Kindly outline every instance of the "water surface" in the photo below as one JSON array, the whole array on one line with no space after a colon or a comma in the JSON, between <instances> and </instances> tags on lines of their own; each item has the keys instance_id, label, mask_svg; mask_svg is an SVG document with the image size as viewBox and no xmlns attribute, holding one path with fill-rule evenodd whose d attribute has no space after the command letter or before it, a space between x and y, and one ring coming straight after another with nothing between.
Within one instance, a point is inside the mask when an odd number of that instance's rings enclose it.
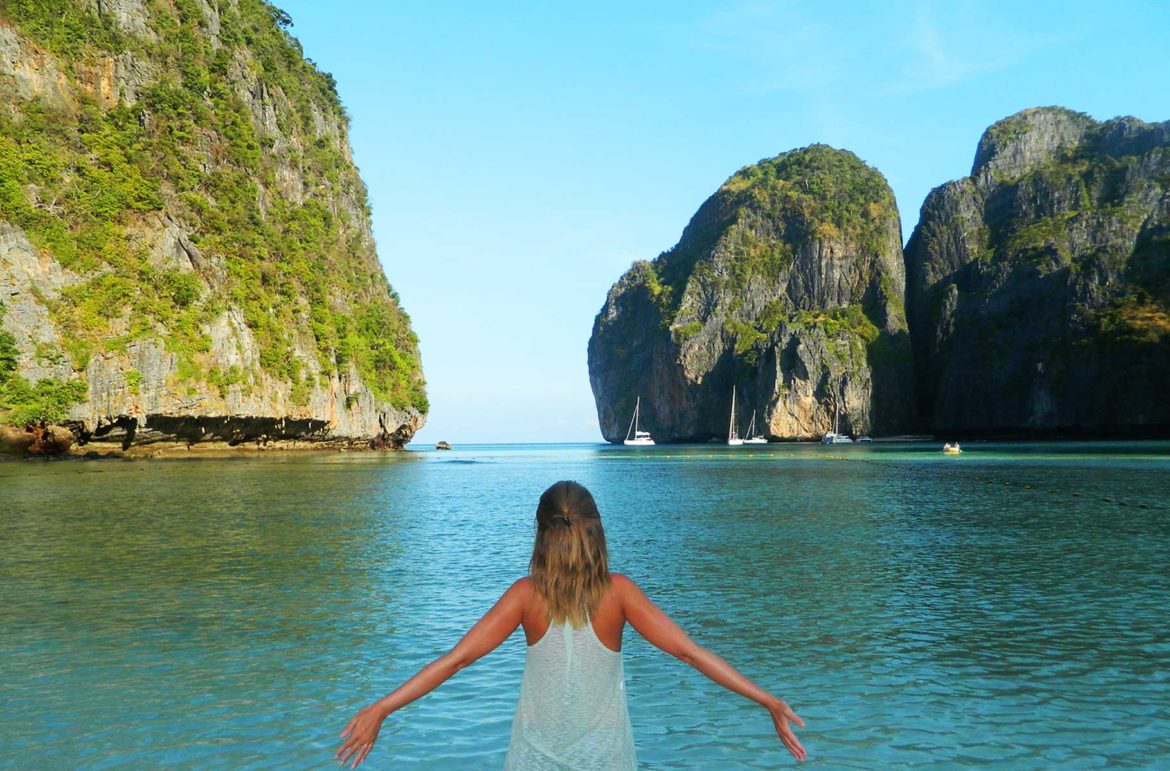
<instances>
[{"instance_id":1,"label":"water surface","mask_svg":"<svg viewBox=\"0 0 1170 771\"><path fill-rule=\"evenodd\" d=\"M594 491L606 525L614 568L630 575L696 639L793 704L810 725L801 735L814 767L969 766L995 762L1018 768L1170 765L1170 570L1170 443L975 444L962 457L943 457L935 445L878 445L867 446L665 447L631 449L586 445L465 447L448 453L297 455L225 460L1 463L0 486L0 758L15 767L325 768L349 715L446 650L527 567L536 498L553 480L577 479ZM640 763L647 768L775 767L788 762L764 711L654 650L627 629L625 650L630 706ZM371 767L498 768L502 764L523 664L524 636L518 632L493 654L387 721Z\"/></svg>"}]
</instances>

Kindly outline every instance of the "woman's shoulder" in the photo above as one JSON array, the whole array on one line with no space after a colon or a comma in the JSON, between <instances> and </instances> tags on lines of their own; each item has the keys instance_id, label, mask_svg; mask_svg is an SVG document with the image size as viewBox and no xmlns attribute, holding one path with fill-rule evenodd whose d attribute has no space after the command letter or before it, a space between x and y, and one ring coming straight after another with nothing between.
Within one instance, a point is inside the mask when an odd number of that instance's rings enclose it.
<instances>
[{"instance_id":1,"label":"woman's shoulder","mask_svg":"<svg viewBox=\"0 0 1170 771\"><path fill-rule=\"evenodd\" d=\"M529 593L533 591L535 587L535 584L530 576L525 576L514 581L507 591L510 593L512 592L521 593Z\"/></svg>"},{"instance_id":2,"label":"woman's shoulder","mask_svg":"<svg viewBox=\"0 0 1170 771\"><path fill-rule=\"evenodd\" d=\"M632 590L639 590L638 586L634 581L624 574L611 572L610 575L611 584L618 593L624 594Z\"/></svg>"}]
</instances>

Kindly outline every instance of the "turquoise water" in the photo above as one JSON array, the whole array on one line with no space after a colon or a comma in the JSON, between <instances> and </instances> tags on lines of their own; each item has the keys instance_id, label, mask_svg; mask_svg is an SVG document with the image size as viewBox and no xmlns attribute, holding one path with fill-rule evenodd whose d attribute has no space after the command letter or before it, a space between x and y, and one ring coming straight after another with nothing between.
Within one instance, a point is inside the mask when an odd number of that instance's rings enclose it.
<instances>
[{"instance_id":1,"label":"turquoise water","mask_svg":"<svg viewBox=\"0 0 1170 771\"><path fill-rule=\"evenodd\" d=\"M704 447L503 446L385 455L308 455L225 460L0 462L0 766L27 767L325 768L348 716L448 648L526 567L536 499L551 481L576 478L594 491L606 525L614 568L630 575L696 639L793 704L809 725L801 734L813 767L962 766L996 762L1012 768L1170 766L1170 443L970 445L963 457L943 457L934 445ZM630 709L641 764L647 768L773 767L789 763L763 711L649 647L627 629L625 649ZM372 767L499 768L505 752L524 656L519 632L497 651L388 721L369 762Z\"/></svg>"}]
</instances>

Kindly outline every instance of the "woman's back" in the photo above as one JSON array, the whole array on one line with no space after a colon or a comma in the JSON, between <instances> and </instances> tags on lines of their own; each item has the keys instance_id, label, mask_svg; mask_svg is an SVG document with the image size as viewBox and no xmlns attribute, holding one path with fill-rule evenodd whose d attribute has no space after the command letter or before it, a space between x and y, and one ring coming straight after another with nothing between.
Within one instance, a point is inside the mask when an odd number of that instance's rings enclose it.
<instances>
[{"instance_id":1,"label":"woman's back","mask_svg":"<svg viewBox=\"0 0 1170 771\"><path fill-rule=\"evenodd\" d=\"M614 652L620 652L623 632L627 621L622 600L622 595L625 585L631 582L622 574L610 573L610 583L590 616L589 623L603 646ZM536 645L551 625L547 604L536 590L530 578L520 580L527 595L524 600L524 610L521 623L529 646Z\"/></svg>"},{"instance_id":2,"label":"woman's back","mask_svg":"<svg viewBox=\"0 0 1170 771\"><path fill-rule=\"evenodd\" d=\"M607 646L599 639L591 618L577 629L568 623L546 623L543 635L528 647L519 700L513 724L512 737L505 769L627 769L636 767L632 731L628 714L621 653ZM538 613L541 601L534 591L531 604ZM526 635L530 625L525 623Z\"/></svg>"}]
</instances>

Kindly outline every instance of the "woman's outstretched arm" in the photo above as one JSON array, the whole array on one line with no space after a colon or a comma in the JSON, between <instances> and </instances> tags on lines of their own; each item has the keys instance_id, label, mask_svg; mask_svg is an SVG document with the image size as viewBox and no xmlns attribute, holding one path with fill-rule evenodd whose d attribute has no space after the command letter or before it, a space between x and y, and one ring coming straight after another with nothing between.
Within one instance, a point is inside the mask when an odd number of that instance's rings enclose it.
<instances>
[{"instance_id":1,"label":"woman's outstretched arm","mask_svg":"<svg viewBox=\"0 0 1170 771\"><path fill-rule=\"evenodd\" d=\"M803 760L807 753L794 734L789 722L803 728L804 723L783 700L765 691L717 655L697 644L642 592L634 582L623 576L614 574L614 583L621 593L622 605L626 618L638 633L655 646L692 666L718 684L759 704L769 711L779 738L796 760Z\"/></svg>"},{"instance_id":2,"label":"woman's outstretched arm","mask_svg":"<svg viewBox=\"0 0 1170 771\"><path fill-rule=\"evenodd\" d=\"M335 755L341 765L352 759L351 769L363 762L372 748L384 719L395 711L429 693L459 671L496 648L513 633L520 624L531 587L529 579L520 579L509 588L496 603L449 652L433 661L388 695L361 710L351 719L340 736L347 737Z\"/></svg>"}]
</instances>

